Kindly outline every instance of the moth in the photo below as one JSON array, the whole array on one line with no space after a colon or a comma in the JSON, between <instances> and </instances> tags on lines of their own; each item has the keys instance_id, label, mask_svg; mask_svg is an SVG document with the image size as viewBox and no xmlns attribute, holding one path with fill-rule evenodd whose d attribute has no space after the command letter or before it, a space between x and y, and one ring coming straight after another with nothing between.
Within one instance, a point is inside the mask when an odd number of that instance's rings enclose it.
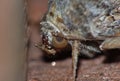
<instances>
[{"instance_id":1,"label":"moth","mask_svg":"<svg viewBox=\"0 0 120 81\"><path fill-rule=\"evenodd\" d=\"M69 45L67 44L71 45L72 49L72 57L73 77L73 81L76 81L76 73L78 58L79 55L83 54L91 57L94 56L95 53L100 53L101 51L113 49L119 49L120 47L120 4L120 0L49 0L48 3L48 10L47 12L43 18L40 23L41 27L41 30L42 42L37 45L37 47L38 47L49 54L53 54L53 55L60 51L64 49Z\"/></svg>"}]
</instances>

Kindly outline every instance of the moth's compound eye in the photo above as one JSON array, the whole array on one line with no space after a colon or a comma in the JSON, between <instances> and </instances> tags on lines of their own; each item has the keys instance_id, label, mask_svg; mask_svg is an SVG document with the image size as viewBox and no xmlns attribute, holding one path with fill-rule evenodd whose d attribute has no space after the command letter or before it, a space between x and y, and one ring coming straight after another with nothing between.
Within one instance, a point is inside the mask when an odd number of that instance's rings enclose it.
<instances>
[{"instance_id":1,"label":"moth's compound eye","mask_svg":"<svg viewBox=\"0 0 120 81\"><path fill-rule=\"evenodd\" d=\"M62 49L66 47L68 43L69 42L65 39L60 37L53 37L52 44L54 48L58 49Z\"/></svg>"},{"instance_id":2,"label":"moth's compound eye","mask_svg":"<svg viewBox=\"0 0 120 81\"><path fill-rule=\"evenodd\" d=\"M49 12L49 15L52 17L54 17L54 13L53 12Z\"/></svg>"}]
</instances>

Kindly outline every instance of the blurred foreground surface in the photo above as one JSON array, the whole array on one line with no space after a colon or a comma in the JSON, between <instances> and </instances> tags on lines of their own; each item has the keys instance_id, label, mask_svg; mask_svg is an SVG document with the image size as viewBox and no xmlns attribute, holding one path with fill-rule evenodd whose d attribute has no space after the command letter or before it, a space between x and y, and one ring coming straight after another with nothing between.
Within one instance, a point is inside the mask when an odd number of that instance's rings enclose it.
<instances>
[{"instance_id":1,"label":"blurred foreground surface","mask_svg":"<svg viewBox=\"0 0 120 81\"><path fill-rule=\"evenodd\" d=\"M63 54L56 56L56 58L51 56L52 57L48 57L50 58L43 56L43 55L42 51L41 51L33 45L41 40L39 33L40 28L39 23L41 18L46 11L47 9L47 0L28 0L28 17L29 21L28 30L27 32L29 37L29 42L28 47L29 45L28 56L29 54L28 63L28 81L72 81L72 61L71 56ZM114 51L116 52L111 52L104 55L100 55L100 56L93 59L90 59L80 58L79 62L78 75L77 81L120 81L120 55L119 53L120 51ZM68 54L70 54L69 52ZM53 62L53 66L52 64ZM54 64L55 63L57 64Z\"/></svg>"}]
</instances>

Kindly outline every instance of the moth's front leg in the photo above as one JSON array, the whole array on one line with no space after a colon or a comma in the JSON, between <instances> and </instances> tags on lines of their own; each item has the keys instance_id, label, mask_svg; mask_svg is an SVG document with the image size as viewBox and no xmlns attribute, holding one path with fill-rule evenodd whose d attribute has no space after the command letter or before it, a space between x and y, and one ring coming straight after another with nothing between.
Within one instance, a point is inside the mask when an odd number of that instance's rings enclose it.
<instances>
[{"instance_id":1,"label":"moth's front leg","mask_svg":"<svg viewBox=\"0 0 120 81\"><path fill-rule=\"evenodd\" d=\"M114 49L118 48L119 50L120 46L120 37L112 37L114 38L109 38L104 41L100 46L100 49L103 50L110 49Z\"/></svg>"},{"instance_id":2,"label":"moth's front leg","mask_svg":"<svg viewBox=\"0 0 120 81\"><path fill-rule=\"evenodd\" d=\"M48 54L54 54L52 55L56 54L56 50L52 49L50 49L46 48L44 44L39 43L34 45L36 46L36 47L44 51Z\"/></svg>"},{"instance_id":3,"label":"moth's front leg","mask_svg":"<svg viewBox=\"0 0 120 81\"><path fill-rule=\"evenodd\" d=\"M57 32L52 32L52 35L56 37L60 37L65 39L68 40L80 40L78 41L83 40L88 40L90 39L85 39L83 36L79 35L79 36L73 33L71 34L67 33L65 36L63 33Z\"/></svg>"},{"instance_id":4,"label":"moth's front leg","mask_svg":"<svg viewBox=\"0 0 120 81\"><path fill-rule=\"evenodd\" d=\"M73 73L73 81L76 81L76 73L78 61L78 56L80 52L80 42L76 40L74 42L73 40L72 51L72 67L73 71L72 69Z\"/></svg>"}]
</instances>

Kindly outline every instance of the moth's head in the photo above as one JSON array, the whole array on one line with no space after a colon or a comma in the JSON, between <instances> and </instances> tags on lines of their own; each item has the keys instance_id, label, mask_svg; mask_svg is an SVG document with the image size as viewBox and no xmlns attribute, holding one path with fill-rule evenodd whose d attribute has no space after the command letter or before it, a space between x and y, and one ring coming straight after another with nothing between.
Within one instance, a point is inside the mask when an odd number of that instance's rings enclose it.
<instances>
[{"instance_id":1,"label":"moth's head","mask_svg":"<svg viewBox=\"0 0 120 81\"><path fill-rule=\"evenodd\" d=\"M63 35L63 34L60 30L60 29L63 25L63 20L60 14L59 13L58 11L57 13L56 4L53 2L51 2L49 6L48 12L47 12L40 23L41 27L42 42L42 47L43 51L47 52L49 54L54 54L59 51L63 49L67 46L68 42L67 40L63 38L58 36L54 36L53 33L55 34L59 34Z\"/></svg>"},{"instance_id":2,"label":"moth's head","mask_svg":"<svg viewBox=\"0 0 120 81\"><path fill-rule=\"evenodd\" d=\"M56 35L55 37L55 34L59 34L63 35L60 31L57 26L54 25L51 21L47 20L46 20L44 21L43 21L39 24L41 24L41 30L42 42L41 46L42 50L48 53L49 54L56 54L56 52L60 52L59 51L64 49L68 44L68 41L65 39L61 37Z\"/></svg>"}]
</instances>

